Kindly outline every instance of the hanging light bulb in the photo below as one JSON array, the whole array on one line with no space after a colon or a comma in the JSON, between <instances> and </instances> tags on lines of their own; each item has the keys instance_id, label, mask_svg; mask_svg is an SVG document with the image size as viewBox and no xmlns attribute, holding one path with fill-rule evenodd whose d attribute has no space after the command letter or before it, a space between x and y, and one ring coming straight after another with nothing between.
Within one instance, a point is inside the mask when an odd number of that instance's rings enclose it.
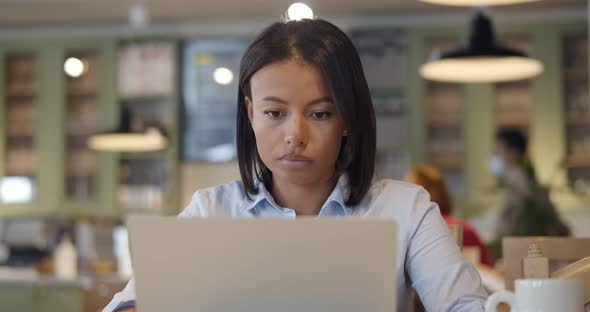
<instances>
[{"instance_id":1,"label":"hanging light bulb","mask_svg":"<svg viewBox=\"0 0 590 312\"><path fill-rule=\"evenodd\" d=\"M213 76L215 82L221 85L226 85L230 84L233 80L233 74L231 70L227 68L223 67L219 67L214 71Z\"/></svg>"},{"instance_id":2,"label":"hanging light bulb","mask_svg":"<svg viewBox=\"0 0 590 312\"><path fill-rule=\"evenodd\" d=\"M488 83L521 80L532 78L541 74L544 69L543 64L522 51L499 45L496 40L491 20L481 11L477 11L472 21L469 40L466 46L449 51L433 53L429 61L420 67L420 74L424 79L443 82L466 83Z\"/></svg>"},{"instance_id":3,"label":"hanging light bulb","mask_svg":"<svg viewBox=\"0 0 590 312\"><path fill-rule=\"evenodd\" d=\"M313 16L313 11L309 6L305 4L300 2L297 2L290 5L287 12L287 16L288 20L296 20L294 21L305 19L313 19L314 15Z\"/></svg>"},{"instance_id":4,"label":"hanging light bulb","mask_svg":"<svg viewBox=\"0 0 590 312\"><path fill-rule=\"evenodd\" d=\"M148 25L150 21L150 17L149 12L142 0L133 3L129 9L129 23L132 28L136 29L140 29L144 28Z\"/></svg>"},{"instance_id":5,"label":"hanging light bulb","mask_svg":"<svg viewBox=\"0 0 590 312\"><path fill-rule=\"evenodd\" d=\"M462 6L467 6L471 7L476 6L493 6L515 4L531 2L538 1L540 0L418 0L420 1L439 5Z\"/></svg>"},{"instance_id":6,"label":"hanging light bulb","mask_svg":"<svg viewBox=\"0 0 590 312\"><path fill-rule=\"evenodd\" d=\"M77 78L81 76L86 72L87 68L86 64L81 60L79 58L73 57L68 57L64 63L64 70L67 75L73 78Z\"/></svg>"}]
</instances>

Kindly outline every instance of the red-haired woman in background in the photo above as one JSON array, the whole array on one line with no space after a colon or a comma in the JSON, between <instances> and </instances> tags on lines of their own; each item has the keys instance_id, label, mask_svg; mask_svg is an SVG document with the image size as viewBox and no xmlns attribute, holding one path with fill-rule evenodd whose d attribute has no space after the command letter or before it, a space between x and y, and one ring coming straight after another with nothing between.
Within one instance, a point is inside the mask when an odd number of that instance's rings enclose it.
<instances>
[{"instance_id":1,"label":"red-haired woman in background","mask_svg":"<svg viewBox=\"0 0 590 312\"><path fill-rule=\"evenodd\" d=\"M477 247L480 252L480 262L493 268L494 260L487 248L481 241L476 232L471 225L464 221L456 218L451 217L453 209L451 199L445 182L439 170L432 166L428 165L418 165L408 172L406 179L407 181L421 186L429 192L431 197L431 201L437 203L445 221L448 225L455 224L461 225L463 229L463 247Z\"/></svg>"}]
</instances>

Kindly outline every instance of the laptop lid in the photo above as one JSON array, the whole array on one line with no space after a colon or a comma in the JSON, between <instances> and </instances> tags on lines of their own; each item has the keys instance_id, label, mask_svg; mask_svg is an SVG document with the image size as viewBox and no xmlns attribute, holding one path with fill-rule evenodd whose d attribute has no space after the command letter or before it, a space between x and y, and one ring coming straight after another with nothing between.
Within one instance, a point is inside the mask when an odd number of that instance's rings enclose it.
<instances>
[{"instance_id":1,"label":"laptop lid","mask_svg":"<svg viewBox=\"0 0 590 312\"><path fill-rule=\"evenodd\" d=\"M291 312L356 312L360 311L387 312L396 311L396 226L394 221L372 219L332 218L299 218L295 220L275 219L179 219L172 217L135 216L128 219L132 259L135 278L138 310L144 312L178 311L221 312L237 311L246 312L274 311Z\"/></svg>"}]
</instances>

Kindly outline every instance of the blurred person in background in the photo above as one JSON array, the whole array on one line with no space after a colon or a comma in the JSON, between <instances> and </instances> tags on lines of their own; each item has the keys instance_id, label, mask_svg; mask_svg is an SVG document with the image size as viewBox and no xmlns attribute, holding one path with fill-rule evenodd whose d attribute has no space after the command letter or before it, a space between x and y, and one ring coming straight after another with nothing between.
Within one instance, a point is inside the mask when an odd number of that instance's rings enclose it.
<instances>
[{"instance_id":1,"label":"blurred person in background","mask_svg":"<svg viewBox=\"0 0 590 312\"><path fill-rule=\"evenodd\" d=\"M496 178L502 191L502 198L500 214L496 227L497 237L496 245L501 246L499 242L503 236L566 236L570 234L568 226L561 220L555 207L550 199L548 190L538 182L534 169L527 155L527 139L523 133L516 129L501 129L496 134L496 141L494 150L489 163L489 169Z\"/></svg>"},{"instance_id":2,"label":"blurred person in background","mask_svg":"<svg viewBox=\"0 0 590 312\"><path fill-rule=\"evenodd\" d=\"M463 230L463 247L475 247L479 249L481 263L493 267L494 263L494 259L472 226L466 222L460 219L452 217L453 209L451 197L448 191L447 185L438 169L429 165L422 164L416 166L409 171L406 176L406 181L422 186L430 195L431 201L438 204L441 213L445 222L450 225L461 225Z\"/></svg>"}]
</instances>

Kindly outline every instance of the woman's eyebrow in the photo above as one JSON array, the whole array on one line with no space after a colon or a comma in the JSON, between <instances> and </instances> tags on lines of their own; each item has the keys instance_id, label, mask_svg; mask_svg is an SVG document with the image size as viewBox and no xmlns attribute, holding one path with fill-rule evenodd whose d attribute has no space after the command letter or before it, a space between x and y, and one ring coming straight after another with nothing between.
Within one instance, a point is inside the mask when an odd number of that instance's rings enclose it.
<instances>
[{"instance_id":1,"label":"woman's eyebrow","mask_svg":"<svg viewBox=\"0 0 590 312\"><path fill-rule=\"evenodd\" d=\"M289 103L285 100L272 96L267 96L262 99L264 101L269 101L276 102L282 104L287 104Z\"/></svg>"},{"instance_id":2,"label":"woman's eyebrow","mask_svg":"<svg viewBox=\"0 0 590 312\"><path fill-rule=\"evenodd\" d=\"M315 99L307 103L307 105L314 105L325 102L332 103L334 103L333 99L329 96L326 96ZM289 104L288 101L282 99L274 96L267 96L262 99L264 101L269 101L278 103L283 104Z\"/></svg>"},{"instance_id":3,"label":"woman's eyebrow","mask_svg":"<svg viewBox=\"0 0 590 312\"><path fill-rule=\"evenodd\" d=\"M329 96L325 96L311 101L306 105L313 105L325 102L332 103L334 103L333 99Z\"/></svg>"}]
</instances>

